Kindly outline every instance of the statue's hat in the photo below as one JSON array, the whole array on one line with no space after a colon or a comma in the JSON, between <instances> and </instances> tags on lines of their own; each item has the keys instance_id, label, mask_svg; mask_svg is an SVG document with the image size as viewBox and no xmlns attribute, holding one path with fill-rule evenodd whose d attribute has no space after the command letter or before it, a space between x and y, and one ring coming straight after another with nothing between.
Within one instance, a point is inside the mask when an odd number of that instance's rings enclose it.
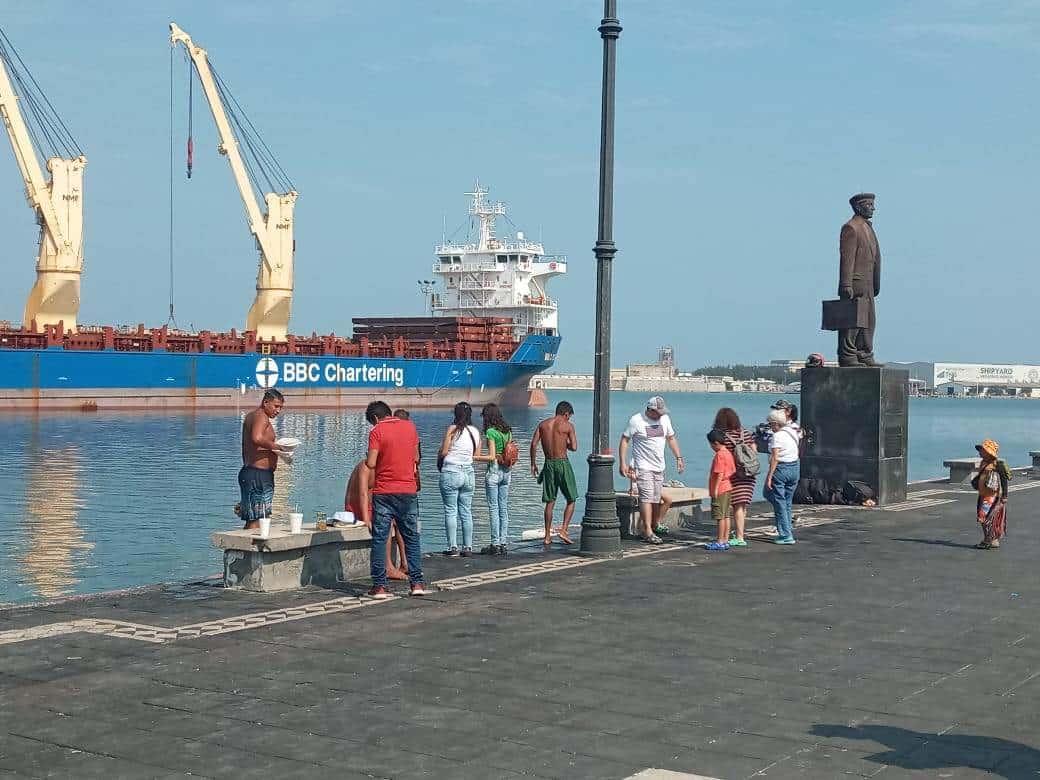
<instances>
[{"instance_id":1,"label":"statue's hat","mask_svg":"<svg viewBox=\"0 0 1040 780\"><path fill-rule=\"evenodd\" d=\"M850 205L855 205L858 201L865 200L874 200L876 196L874 193L859 193L854 195L849 199Z\"/></svg>"}]
</instances>

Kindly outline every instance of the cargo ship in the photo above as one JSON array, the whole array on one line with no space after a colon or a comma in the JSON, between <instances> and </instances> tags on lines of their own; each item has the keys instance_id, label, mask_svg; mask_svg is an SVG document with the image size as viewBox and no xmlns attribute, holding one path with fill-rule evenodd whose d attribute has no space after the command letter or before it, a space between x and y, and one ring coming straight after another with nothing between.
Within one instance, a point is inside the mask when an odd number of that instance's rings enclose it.
<instances>
[{"instance_id":1,"label":"cargo ship","mask_svg":"<svg viewBox=\"0 0 1040 780\"><path fill-rule=\"evenodd\" d=\"M444 240L436 247L432 271L438 281L421 283L428 298L427 316L353 318L352 335L293 335L288 329L293 288L293 211L298 194L286 179L281 192L263 192L253 174L266 163L262 156L245 165L240 148L256 151L257 144L245 138L253 124L232 114L239 106L212 70L207 53L176 25L170 24L172 45L182 45L205 93L220 137L220 150L231 167L260 256L255 298L242 332L183 331L170 322L159 328L80 325L79 295L83 261L82 228L82 182L86 159L70 135L58 138L60 148L46 160L47 179L35 153L54 133L34 135L20 113L20 105L45 110L51 106L45 99L24 100L7 73L23 63L0 31L0 106L30 204L41 227L36 283L27 301L21 326L0 321L0 410L219 409L254 403L259 392L273 387L284 393L293 408L362 407L375 397L410 408L448 406L457 402L527 404L530 377L552 366L560 344L557 302L548 295L547 280L567 272L565 257L546 254L542 243L526 239L522 232L499 238L495 221L507 213L503 203L489 201L479 181L470 194L469 219L477 234L461 242ZM15 78L21 92L34 87L35 79ZM43 116L35 124L53 129L56 118ZM193 155L188 139L188 175Z\"/></svg>"}]
</instances>

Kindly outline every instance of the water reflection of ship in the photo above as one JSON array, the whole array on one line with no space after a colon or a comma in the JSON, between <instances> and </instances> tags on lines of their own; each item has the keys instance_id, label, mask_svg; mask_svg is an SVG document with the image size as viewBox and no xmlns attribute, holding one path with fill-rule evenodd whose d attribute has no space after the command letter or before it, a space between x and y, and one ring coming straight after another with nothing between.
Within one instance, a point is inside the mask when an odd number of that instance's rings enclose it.
<instances>
[{"instance_id":1,"label":"water reflection of ship","mask_svg":"<svg viewBox=\"0 0 1040 780\"><path fill-rule=\"evenodd\" d=\"M76 575L76 557L94 547L93 543L86 540L84 531L78 524L79 514L85 504L80 497L82 456L77 445L73 444L55 448L42 448L34 440L29 447L25 485L25 531L28 543L20 561L29 585L36 594L47 599L68 594L79 581Z\"/></svg>"}]
</instances>

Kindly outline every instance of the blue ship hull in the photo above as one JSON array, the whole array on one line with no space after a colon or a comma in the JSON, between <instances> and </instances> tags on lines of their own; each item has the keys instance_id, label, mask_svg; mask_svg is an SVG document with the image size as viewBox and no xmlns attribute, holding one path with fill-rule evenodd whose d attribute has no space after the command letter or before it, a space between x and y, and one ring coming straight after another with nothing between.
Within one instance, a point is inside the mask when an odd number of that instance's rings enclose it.
<instances>
[{"instance_id":1,"label":"blue ship hull","mask_svg":"<svg viewBox=\"0 0 1040 780\"><path fill-rule=\"evenodd\" d=\"M420 407L449 406L461 400L480 403L526 404L529 378L553 365L560 342L559 336L528 335L508 361L445 360L315 356L265 356L257 353L237 354L201 354L50 349L0 349L0 410L87 409L181 409L230 408L254 403L259 392L270 386L282 391L293 408L362 407L375 398L391 398L393 404Z\"/></svg>"}]
</instances>

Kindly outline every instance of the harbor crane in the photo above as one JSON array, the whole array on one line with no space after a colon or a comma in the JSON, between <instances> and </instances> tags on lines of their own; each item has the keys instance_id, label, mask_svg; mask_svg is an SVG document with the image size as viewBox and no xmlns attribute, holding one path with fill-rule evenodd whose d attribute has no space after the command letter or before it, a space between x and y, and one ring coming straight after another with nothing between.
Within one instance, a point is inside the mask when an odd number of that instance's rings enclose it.
<instances>
[{"instance_id":1,"label":"harbor crane","mask_svg":"<svg viewBox=\"0 0 1040 780\"><path fill-rule=\"evenodd\" d=\"M83 178L87 160L5 35L0 30L0 111L24 185L28 204L33 210L40 229L35 281L24 308L23 325L28 331L62 323L64 329L75 331L78 326L81 278L83 265ZM21 100L33 125L27 123L20 106ZM45 157L48 179L39 163Z\"/></svg>"},{"instance_id":2,"label":"harbor crane","mask_svg":"<svg viewBox=\"0 0 1040 780\"><path fill-rule=\"evenodd\" d=\"M260 186L255 189L227 112L237 106L224 84L213 71L206 50L196 45L187 33L171 21L169 26L171 45L182 44L191 60L208 102L219 136L218 153L226 156L245 208L249 227L260 253L255 298L247 316L246 330L255 332L258 339L284 341L287 335L293 292L294 254L293 211L298 194L275 162L273 168L288 187L281 193L267 192L263 195L267 212L262 212L256 196ZM231 111L241 134L252 128L251 124ZM266 146L258 150L247 138L247 145L254 154L260 152L259 166L264 167Z\"/></svg>"}]
</instances>

